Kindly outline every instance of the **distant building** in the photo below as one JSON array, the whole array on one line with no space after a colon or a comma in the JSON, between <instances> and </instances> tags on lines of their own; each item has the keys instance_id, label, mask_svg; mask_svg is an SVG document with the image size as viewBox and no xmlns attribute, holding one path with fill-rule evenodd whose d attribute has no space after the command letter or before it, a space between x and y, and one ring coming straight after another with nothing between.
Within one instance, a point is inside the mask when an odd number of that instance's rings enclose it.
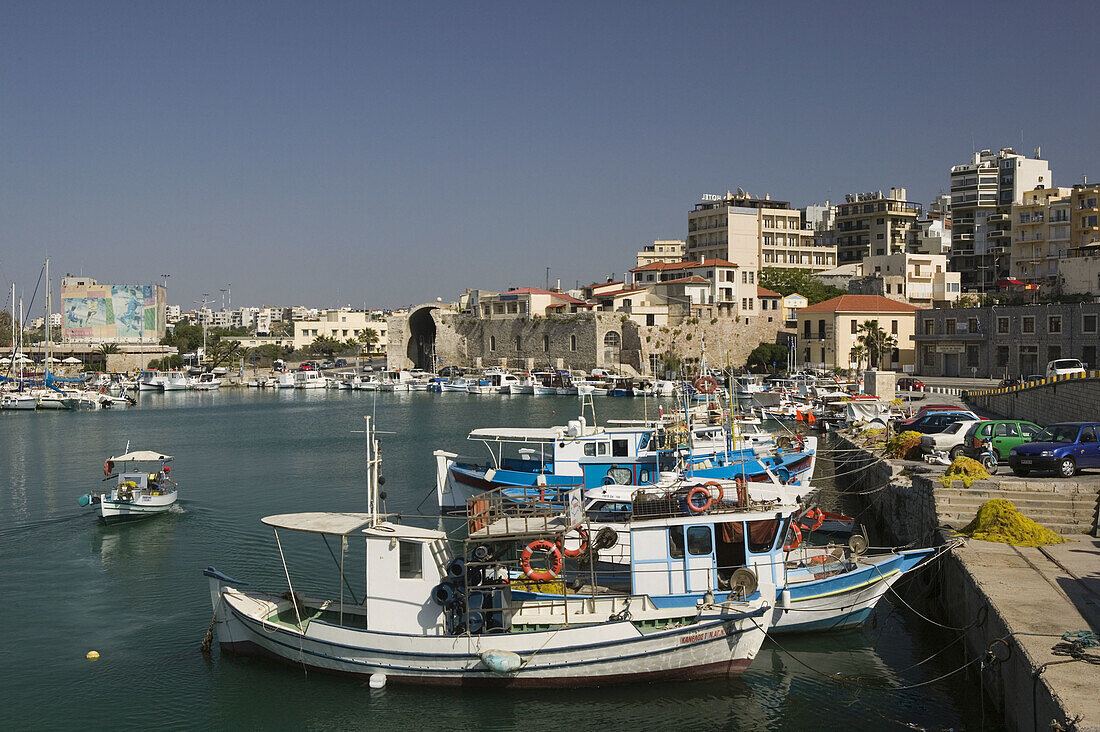
<instances>
[{"instance_id":1,"label":"distant building","mask_svg":"<svg viewBox=\"0 0 1100 732\"><path fill-rule=\"evenodd\" d=\"M544 317L553 314L563 314L581 312L592 309L594 305L564 293L532 287L526 287L509 290L498 294L482 293L477 302L477 309L471 313L482 319L498 319ZM608 283L617 286L622 283Z\"/></svg>"},{"instance_id":2,"label":"distant building","mask_svg":"<svg viewBox=\"0 0 1100 732\"><path fill-rule=\"evenodd\" d=\"M798 293L793 293L783 298L784 322L792 327L797 325L797 314L800 309L805 307L809 304L807 298Z\"/></svg>"},{"instance_id":3,"label":"distant building","mask_svg":"<svg viewBox=\"0 0 1100 732\"><path fill-rule=\"evenodd\" d=\"M688 214L688 235L685 246L685 259L692 260L716 258L731 261L748 270L756 271L764 267L804 268L814 271L836 267L836 248L818 244L813 228L804 228L801 211L791 208L790 202L753 197L739 189L736 194L727 193L724 197L708 197Z\"/></svg>"},{"instance_id":4,"label":"distant building","mask_svg":"<svg viewBox=\"0 0 1100 732\"><path fill-rule=\"evenodd\" d=\"M960 274L948 271L948 264L946 255L936 255L902 252L890 255L866 257L858 266L860 275L849 281L848 289L851 294L878 295L919 306L943 306L958 299L961 293Z\"/></svg>"},{"instance_id":5,"label":"distant building","mask_svg":"<svg viewBox=\"0 0 1100 732\"><path fill-rule=\"evenodd\" d=\"M1060 262L1070 255L1071 239L1070 204L1070 189L1057 187L1040 187L1023 193L1021 201L1013 204L1010 209L1010 219L1013 229L1010 250L1010 265L1009 278L1018 280L1026 284L1054 288L1059 284Z\"/></svg>"},{"instance_id":6,"label":"distant building","mask_svg":"<svg viewBox=\"0 0 1100 732\"><path fill-rule=\"evenodd\" d=\"M920 204L906 201L906 188L891 188L886 195L882 191L846 195L843 203L838 204L834 229L837 247L837 260L840 265L858 262L869 256L882 256L906 251L917 243L917 221L921 216L923 208Z\"/></svg>"},{"instance_id":7,"label":"distant building","mask_svg":"<svg viewBox=\"0 0 1100 732\"><path fill-rule=\"evenodd\" d=\"M160 285L115 285L101 284L92 278L68 276L62 279L61 286L63 339L72 342L114 343L157 343L164 337L166 329L166 289Z\"/></svg>"},{"instance_id":8,"label":"distant building","mask_svg":"<svg viewBox=\"0 0 1100 732\"><path fill-rule=\"evenodd\" d=\"M331 309L322 312L321 317L313 320L301 320L294 323L293 347L297 350L309 347L317 337L323 337L345 342L358 339L367 328L373 330L378 337L371 350L377 352L385 352L388 342L388 328L386 319L374 320L369 312L355 310Z\"/></svg>"},{"instance_id":9,"label":"distant building","mask_svg":"<svg viewBox=\"0 0 1100 732\"><path fill-rule=\"evenodd\" d=\"M963 291L987 292L995 289L997 280L1008 278L1010 271L1012 239L1011 206L1022 201L1024 192L1051 185L1052 179L1048 163L1040 158L1038 149L1035 158L1029 159L1009 147L995 152L986 149L974 154L969 162L950 169L952 247L950 261L952 271L961 272Z\"/></svg>"},{"instance_id":10,"label":"distant building","mask_svg":"<svg viewBox=\"0 0 1100 732\"><path fill-rule=\"evenodd\" d=\"M685 244L682 240L655 240L652 245L646 245L643 250L638 252L636 259L638 268L656 262L678 262L684 258Z\"/></svg>"},{"instance_id":11,"label":"distant building","mask_svg":"<svg viewBox=\"0 0 1100 732\"><path fill-rule=\"evenodd\" d=\"M871 295L844 295L798 310L798 354L800 366L809 367L849 369L858 367L853 350L858 343L861 325L867 321L874 321L889 335L893 336L897 343L881 364L872 365L911 373L914 368L914 353L912 338L914 332L916 307L884 297Z\"/></svg>"}]
</instances>

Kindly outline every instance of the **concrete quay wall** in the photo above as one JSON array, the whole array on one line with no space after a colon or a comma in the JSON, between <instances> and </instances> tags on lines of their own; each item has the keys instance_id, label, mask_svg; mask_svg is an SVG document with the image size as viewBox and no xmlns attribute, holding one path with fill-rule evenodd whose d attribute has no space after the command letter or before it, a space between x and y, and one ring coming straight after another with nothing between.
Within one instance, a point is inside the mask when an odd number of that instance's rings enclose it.
<instances>
[{"instance_id":1,"label":"concrete quay wall","mask_svg":"<svg viewBox=\"0 0 1100 732\"><path fill-rule=\"evenodd\" d=\"M1090 421L1100 419L1100 372L1091 372L1083 377L1065 377L1041 381L1034 385L966 392L965 399L971 404L984 411L1004 418L1029 420L1044 425L1056 422L1077 421Z\"/></svg>"},{"instance_id":2,"label":"concrete quay wall","mask_svg":"<svg viewBox=\"0 0 1100 732\"><path fill-rule=\"evenodd\" d=\"M1058 663L1069 660L1050 651L1062 632L1089 628L1096 616L1083 617L1081 589L1041 550L971 540L935 560L938 564L918 571L897 586L900 596L917 610L963 632L967 660L986 658L987 663L975 662L966 673L978 673L989 699L998 707L1010 730L1067 729L1100 729L1100 667L1082 662ZM942 523L937 505L937 492L943 488L933 476L904 472L905 462L884 460L842 436L837 438L836 472L839 490L862 494L860 516L873 546L915 544L924 546L943 543L952 534ZM1076 605L1062 586L1075 586Z\"/></svg>"}]
</instances>

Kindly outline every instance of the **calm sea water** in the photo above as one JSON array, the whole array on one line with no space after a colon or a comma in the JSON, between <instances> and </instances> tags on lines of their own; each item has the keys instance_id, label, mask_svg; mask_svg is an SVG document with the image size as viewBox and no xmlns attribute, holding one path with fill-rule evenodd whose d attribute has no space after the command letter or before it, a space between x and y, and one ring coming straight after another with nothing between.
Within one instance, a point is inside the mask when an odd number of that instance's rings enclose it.
<instances>
[{"instance_id":1,"label":"calm sea water","mask_svg":"<svg viewBox=\"0 0 1100 732\"><path fill-rule=\"evenodd\" d=\"M481 454L464 436L474 427L561 424L578 410L576 399L318 391L142 394L142 405L132 410L70 413L0 413L0 618L6 631L0 644L0 685L7 728L146 729L150 728L407 729L534 729L551 725L691 729L942 729L981 726L977 678L958 675L911 690L895 689L936 679L966 662L952 634L937 630L902 608L883 602L872 620L859 631L780 638L781 648L769 642L743 679L561 692L440 690L394 686L372 691L363 683L263 661L200 654L199 646L212 615L203 568L212 564L236 579L267 587L285 587L271 531L258 522L262 515L312 510L364 511L363 414L376 414L382 442L388 509L430 526L433 503L433 449ZM101 485L103 459L124 449L129 446L174 454L173 473L181 488L179 511L142 522L106 528L76 502L80 495ZM333 565L317 536L285 542L296 590L335 586ZM598 399L598 419L642 417L643 400ZM102 655L96 662L84 659L92 648Z\"/></svg>"}]
</instances>

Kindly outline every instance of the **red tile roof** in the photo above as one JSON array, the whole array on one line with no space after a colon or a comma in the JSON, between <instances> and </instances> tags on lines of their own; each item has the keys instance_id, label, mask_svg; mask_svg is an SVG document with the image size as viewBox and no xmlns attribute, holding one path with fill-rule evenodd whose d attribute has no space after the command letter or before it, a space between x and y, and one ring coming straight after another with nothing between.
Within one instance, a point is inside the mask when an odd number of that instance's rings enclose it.
<instances>
[{"instance_id":1,"label":"red tile roof","mask_svg":"<svg viewBox=\"0 0 1100 732\"><path fill-rule=\"evenodd\" d=\"M727 267L737 268L738 265L727 260L719 258L711 258L700 262L697 260L687 260L680 262L655 262L631 269L631 272L643 271L688 269L708 266Z\"/></svg>"},{"instance_id":2,"label":"red tile roof","mask_svg":"<svg viewBox=\"0 0 1100 732\"><path fill-rule=\"evenodd\" d=\"M799 309L798 313L817 312L852 312L865 313L888 312L913 313L920 309L912 305L876 295L849 295L841 296Z\"/></svg>"},{"instance_id":3,"label":"red tile roof","mask_svg":"<svg viewBox=\"0 0 1100 732\"><path fill-rule=\"evenodd\" d=\"M758 285L757 288L757 297L767 297L772 298L783 297L780 294L771 290Z\"/></svg>"},{"instance_id":4,"label":"red tile roof","mask_svg":"<svg viewBox=\"0 0 1100 732\"><path fill-rule=\"evenodd\" d=\"M659 285L674 284L709 284L708 280L702 277L695 275L669 280L666 280L655 284Z\"/></svg>"},{"instance_id":5,"label":"red tile roof","mask_svg":"<svg viewBox=\"0 0 1100 732\"><path fill-rule=\"evenodd\" d=\"M578 299L564 293L556 292L534 287L525 287L521 288L512 289L500 294L502 295L525 294L534 294L547 295L562 301L573 304L587 304L586 301Z\"/></svg>"}]
</instances>

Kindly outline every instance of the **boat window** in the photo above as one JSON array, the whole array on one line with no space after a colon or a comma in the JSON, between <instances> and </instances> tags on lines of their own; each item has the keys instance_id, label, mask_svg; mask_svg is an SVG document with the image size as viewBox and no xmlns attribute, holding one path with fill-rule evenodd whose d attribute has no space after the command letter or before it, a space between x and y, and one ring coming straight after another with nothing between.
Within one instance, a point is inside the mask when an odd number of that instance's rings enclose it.
<instances>
[{"instance_id":1,"label":"boat window","mask_svg":"<svg viewBox=\"0 0 1100 732\"><path fill-rule=\"evenodd\" d=\"M728 579L732 574L734 570L745 565L746 561L746 555L744 541L744 530L742 522L723 522L715 525L715 555L720 583L725 580L728 587Z\"/></svg>"},{"instance_id":2,"label":"boat window","mask_svg":"<svg viewBox=\"0 0 1100 732\"><path fill-rule=\"evenodd\" d=\"M612 440L612 456L619 457L627 457L629 452L628 445L628 440L624 439Z\"/></svg>"},{"instance_id":3,"label":"boat window","mask_svg":"<svg viewBox=\"0 0 1100 732\"><path fill-rule=\"evenodd\" d=\"M417 542L398 540L399 554L399 577L403 579L422 579L422 550L421 545Z\"/></svg>"},{"instance_id":4,"label":"boat window","mask_svg":"<svg viewBox=\"0 0 1100 732\"><path fill-rule=\"evenodd\" d=\"M791 519L790 517L789 517L782 520L781 527L779 532L777 532L779 538L778 543L776 549L779 546L781 546L786 537Z\"/></svg>"},{"instance_id":5,"label":"boat window","mask_svg":"<svg viewBox=\"0 0 1100 732\"><path fill-rule=\"evenodd\" d=\"M781 522L779 518L766 520L754 521L748 523L748 543L749 551L753 553L760 553L767 552L772 546Z\"/></svg>"},{"instance_id":6,"label":"boat window","mask_svg":"<svg viewBox=\"0 0 1100 732\"><path fill-rule=\"evenodd\" d=\"M697 556L708 555L712 552L711 530L709 526L693 526L688 528L687 533L687 547L689 554Z\"/></svg>"},{"instance_id":7,"label":"boat window","mask_svg":"<svg viewBox=\"0 0 1100 732\"><path fill-rule=\"evenodd\" d=\"M621 485L630 485L632 482L632 474L630 468L616 467L612 467L607 472L607 477L610 478L613 483Z\"/></svg>"},{"instance_id":8,"label":"boat window","mask_svg":"<svg viewBox=\"0 0 1100 732\"><path fill-rule=\"evenodd\" d=\"M607 442L598 442L597 445L597 454L603 456L608 455L608 447L609 447Z\"/></svg>"},{"instance_id":9,"label":"boat window","mask_svg":"<svg viewBox=\"0 0 1100 732\"><path fill-rule=\"evenodd\" d=\"M645 484L651 482L651 472L647 469L643 469L639 471L639 484Z\"/></svg>"},{"instance_id":10,"label":"boat window","mask_svg":"<svg viewBox=\"0 0 1100 732\"><path fill-rule=\"evenodd\" d=\"M595 456L596 452L596 444L591 442L584 444L583 452L585 456Z\"/></svg>"},{"instance_id":11,"label":"boat window","mask_svg":"<svg viewBox=\"0 0 1100 732\"><path fill-rule=\"evenodd\" d=\"M684 536L683 527L679 526L673 526L669 528L669 554L672 559L682 559L684 556Z\"/></svg>"}]
</instances>

